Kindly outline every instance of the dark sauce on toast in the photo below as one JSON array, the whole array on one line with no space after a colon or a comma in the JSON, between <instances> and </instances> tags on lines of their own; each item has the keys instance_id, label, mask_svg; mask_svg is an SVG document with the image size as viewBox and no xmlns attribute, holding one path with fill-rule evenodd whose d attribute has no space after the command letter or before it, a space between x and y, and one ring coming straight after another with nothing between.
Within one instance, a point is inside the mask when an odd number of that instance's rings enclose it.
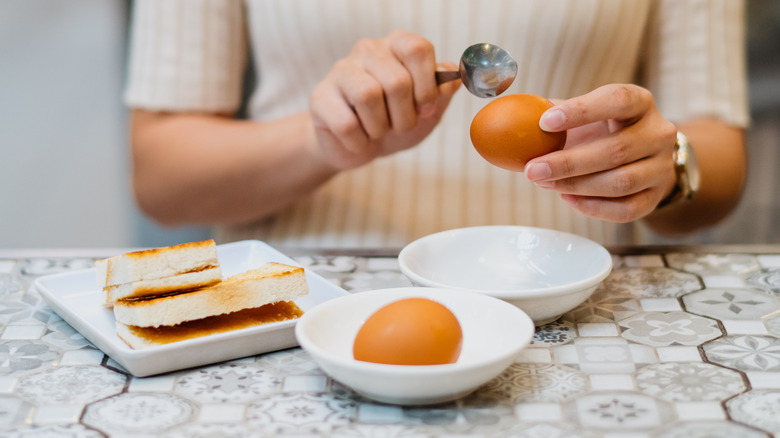
<instances>
[{"instance_id":1,"label":"dark sauce on toast","mask_svg":"<svg viewBox=\"0 0 780 438\"><path fill-rule=\"evenodd\" d=\"M129 326L129 330L135 335L152 343L163 344L194 338L216 333L231 331L263 324L299 318L304 312L292 301L274 303L255 308L247 309L227 314L213 316L197 320L189 321L174 326L148 327Z\"/></svg>"}]
</instances>

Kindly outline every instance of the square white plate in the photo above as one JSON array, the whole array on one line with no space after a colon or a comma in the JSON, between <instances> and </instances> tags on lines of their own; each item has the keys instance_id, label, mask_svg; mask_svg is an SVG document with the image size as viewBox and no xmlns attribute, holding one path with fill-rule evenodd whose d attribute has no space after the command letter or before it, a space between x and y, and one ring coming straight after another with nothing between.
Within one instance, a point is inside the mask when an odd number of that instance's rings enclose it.
<instances>
[{"instance_id":1,"label":"square white plate","mask_svg":"<svg viewBox=\"0 0 780 438\"><path fill-rule=\"evenodd\" d=\"M297 346L294 330L297 320L284 321L191 339L139 350L132 349L116 335L114 311L104 306L96 280L95 268L76 271L40 277L35 282L35 286L49 305L67 322L97 347L135 376L141 377L234 359ZM274 262L299 266L292 259L263 242L247 240L217 246L217 254L225 278L247 270L256 268L268 262ZM305 312L319 304L349 293L311 271L305 269L310 294L294 301Z\"/></svg>"}]
</instances>

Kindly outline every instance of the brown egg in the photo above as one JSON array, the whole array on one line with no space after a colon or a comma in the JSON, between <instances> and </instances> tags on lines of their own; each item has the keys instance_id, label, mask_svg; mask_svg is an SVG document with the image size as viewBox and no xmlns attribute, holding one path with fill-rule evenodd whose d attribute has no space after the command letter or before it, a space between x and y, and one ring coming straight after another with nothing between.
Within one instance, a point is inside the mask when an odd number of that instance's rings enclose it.
<instances>
[{"instance_id":1,"label":"brown egg","mask_svg":"<svg viewBox=\"0 0 780 438\"><path fill-rule=\"evenodd\" d=\"M462 330L457 318L447 307L435 301L425 298L406 298L391 303L381 308L367 319L361 327L354 341L353 354L356 360L378 363L402 365L431 365L453 363L457 361L462 347Z\"/></svg>"},{"instance_id":2,"label":"brown egg","mask_svg":"<svg viewBox=\"0 0 780 438\"><path fill-rule=\"evenodd\" d=\"M470 135L472 143L479 154L493 165L513 171L522 172L527 162L534 158L563 148L566 140L566 131L553 133L544 131L538 126L542 113L554 105L548 100L539 96L528 94L510 94L496 99L487 104L475 115L470 128Z\"/></svg>"}]
</instances>

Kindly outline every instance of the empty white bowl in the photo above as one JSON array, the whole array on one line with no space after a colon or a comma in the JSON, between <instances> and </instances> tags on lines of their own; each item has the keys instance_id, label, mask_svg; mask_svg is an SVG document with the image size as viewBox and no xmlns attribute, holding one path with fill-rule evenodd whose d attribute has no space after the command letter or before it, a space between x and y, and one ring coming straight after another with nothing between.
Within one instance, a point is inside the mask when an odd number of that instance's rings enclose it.
<instances>
[{"instance_id":1,"label":"empty white bowl","mask_svg":"<svg viewBox=\"0 0 780 438\"><path fill-rule=\"evenodd\" d=\"M325 302L304 313L296 325L296 337L299 343L328 375L367 398L386 403L408 405L432 404L448 401L464 396L498 375L516 360L517 356L531 341L535 328L530 318L518 308L495 298L458 290L434 288L406 287L362 292ZM452 311L459 321L463 334L462 350L458 362L450 364L417 366L380 364L355 360L352 350L355 337L365 320L380 308L392 302L408 297L423 297L439 302Z\"/></svg>"},{"instance_id":2,"label":"empty white bowl","mask_svg":"<svg viewBox=\"0 0 780 438\"><path fill-rule=\"evenodd\" d=\"M401 251L398 258L401 271L417 286L452 288L480 293L505 300L521 308L539 325L552 321L585 301L612 270L612 260L608 251L600 245L581 236L542 228L515 226L484 226L449 230L433 234L414 241Z\"/></svg>"}]
</instances>

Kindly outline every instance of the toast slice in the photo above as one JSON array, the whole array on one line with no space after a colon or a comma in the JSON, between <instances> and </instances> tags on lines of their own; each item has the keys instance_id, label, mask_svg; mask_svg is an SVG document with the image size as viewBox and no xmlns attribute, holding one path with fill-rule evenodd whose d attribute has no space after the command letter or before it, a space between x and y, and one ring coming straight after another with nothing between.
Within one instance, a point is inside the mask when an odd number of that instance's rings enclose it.
<instances>
[{"instance_id":1,"label":"toast slice","mask_svg":"<svg viewBox=\"0 0 780 438\"><path fill-rule=\"evenodd\" d=\"M104 287L105 297L106 304L113 304L117 301L125 299L136 298L142 298L167 294L174 292L191 290L213 285L222 281L222 272L219 266L197 271L189 272L167 277L156 279L134 281L134 282Z\"/></svg>"},{"instance_id":2,"label":"toast slice","mask_svg":"<svg viewBox=\"0 0 780 438\"><path fill-rule=\"evenodd\" d=\"M140 281L144 281L176 276L181 274L201 271L219 266L217 255L216 245L213 239L186 243L170 246L131 252L96 261L96 279L100 288L125 284Z\"/></svg>"},{"instance_id":3,"label":"toast slice","mask_svg":"<svg viewBox=\"0 0 780 438\"><path fill-rule=\"evenodd\" d=\"M303 268L270 262L259 268L230 277L210 286L186 292L143 299L124 299L114 303L114 313L117 322L128 326L147 327L173 326L187 321L191 321L284 301L291 301L308 293L308 286Z\"/></svg>"},{"instance_id":4,"label":"toast slice","mask_svg":"<svg viewBox=\"0 0 780 438\"><path fill-rule=\"evenodd\" d=\"M118 322L116 325L117 335L132 348L138 350L208 335L236 330L259 325L299 318L303 313L293 301L283 301L254 308L246 309L227 314L214 316L198 320L184 322L176 326L146 327L129 326Z\"/></svg>"}]
</instances>

